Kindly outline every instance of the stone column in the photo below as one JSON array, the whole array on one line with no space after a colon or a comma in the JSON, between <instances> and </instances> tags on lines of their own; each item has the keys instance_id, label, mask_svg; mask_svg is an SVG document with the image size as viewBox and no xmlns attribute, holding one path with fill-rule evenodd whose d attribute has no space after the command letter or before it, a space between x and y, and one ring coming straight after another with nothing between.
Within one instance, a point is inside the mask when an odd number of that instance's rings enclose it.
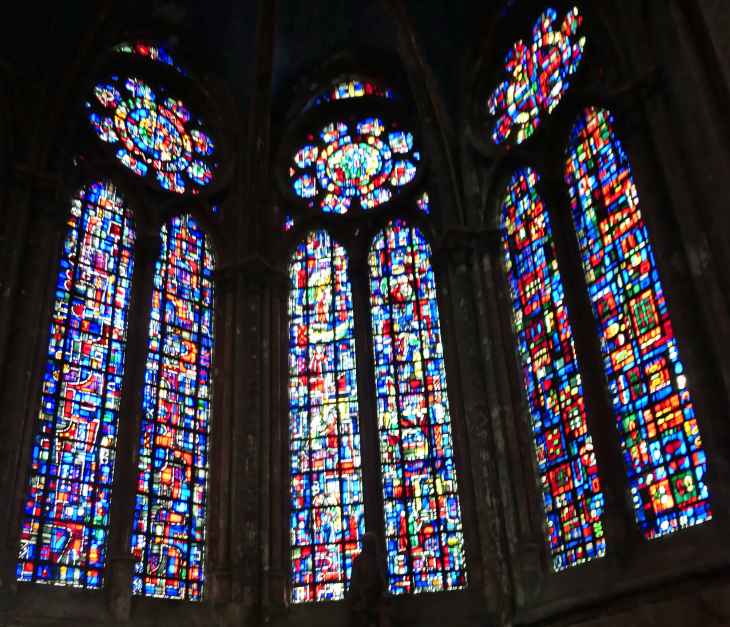
<instances>
[{"instance_id":1,"label":"stone column","mask_svg":"<svg viewBox=\"0 0 730 627\"><path fill-rule=\"evenodd\" d=\"M0 593L3 602L10 602L17 588L15 574L24 514L24 504L27 493L31 443L37 428L38 413L40 409L43 372L47 356L47 344L57 279L59 244L67 228L66 222L69 216L69 205L58 197L58 189L42 188L24 200L31 204L26 209L32 214L23 237L11 232L8 236L25 280L17 284L12 294L3 288L3 294L10 297L2 304L8 316L7 356L0 403L2 415L15 417L0 424L0 496L6 505L0 518L0 536L4 538Z\"/></svg>"}]
</instances>

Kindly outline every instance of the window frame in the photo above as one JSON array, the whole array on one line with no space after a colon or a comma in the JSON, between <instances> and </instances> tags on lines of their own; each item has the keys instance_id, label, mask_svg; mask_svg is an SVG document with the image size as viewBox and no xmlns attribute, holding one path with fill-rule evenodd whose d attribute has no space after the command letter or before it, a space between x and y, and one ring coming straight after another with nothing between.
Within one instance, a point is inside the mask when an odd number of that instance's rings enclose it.
<instances>
[{"instance_id":1,"label":"window frame","mask_svg":"<svg viewBox=\"0 0 730 627\"><path fill-rule=\"evenodd\" d=\"M583 34L587 39L582 64L559 104L528 140L508 151L494 145L485 128L481 107L498 83L490 82L489 68L502 66L503 55L490 45L491 63L482 56L485 69L476 87L477 96L469 123L473 129L472 147L496 163L483 212L485 226L484 251L490 262L488 283L494 285L498 319L495 330L503 345L508 378L502 396L512 409L514 424L507 426L513 445L508 461L515 477L525 477L515 485L517 502L527 504L527 512L519 514L526 537L511 550L533 555L521 564L522 575L514 574L515 586L526 594L519 612L525 619L541 617L595 598L597 589L601 598L682 575L693 574L722 563L719 519L727 514L721 487L714 484L713 464L723 464L715 442L719 434L714 427L722 401L703 375L716 369L700 356L708 342L707 331L692 324L692 314L686 304L698 288L685 269L691 266L682 253L682 238L673 216L658 211L658 204L667 201L666 183L661 178L662 160L652 141L652 128L642 101L641 82L631 78L612 23L599 9L582 2L540 2L529 0L514 8L531 8L509 25L498 41L514 41L531 33L531 26L548 6L555 8L561 20L568 7L577 6L584 17ZM615 416L603 367L599 336L583 274L564 172L570 133L585 108L608 109L614 116L613 129L628 155L641 203L641 215L648 230L676 338L688 378L708 465L706 477L713 509L713 519L647 542L640 537L630 496ZM583 382L588 427L593 437L602 489L612 492L613 504L608 503L603 516L607 543L606 556L556 572L552 568L534 449L534 439L515 334L511 299L505 266L501 224L503 201L513 173L530 166L542 179L535 186L550 216L557 257ZM603 88L597 82L596 72L605 68L615 80ZM599 51L590 44L595 35L606 49Z\"/></svg>"},{"instance_id":2,"label":"window frame","mask_svg":"<svg viewBox=\"0 0 730 627\"><path fill-rule=\"evenodd\" d=\"M175 87L178 96L194 104L196 112L206 119L219 155L213 182L200 195L178 194L150 184L110 157L89 123L83 103L93 96L93 87L114 69L123 69L165 84L177 71L140 55L117 52L114 45L77 87L77 96L71 100L72 115L67 126L68 139L84 158L69 160L64 164L62 193L50 203L50 213L39 218L46 223L52 245L43 251L45 271L41 311L34 339L34 354L16 472L11 491L13 495L8 530L14 546L6 551L3 567L18 587L18 601L44 606L50 616L62 612L64 600L69 594L89 604L89 613L106 620L114 610L115 595L128 593L133 611L149 617L158 616L162 606L171 625L189 618L191 612L201 620L211 620L214 574L229 557L219 550L229 522L222 515L228 510L222 503L230 468L217 460L230 453L230 439L225 435L231 424L225 404L231 386L224 375L230 359L229 350L233 294L226 284L225 268L230 266L223 225L235 217L216 213L212 206L225 203L234 168L230 144L222 130L224 113L213 96L203 96L200 80L191 69ZM136 234L133 252L134 267L131 282L123 378L118 417L115 470L112 484L103 583L96 589L16 581L15 575L30 474L31 451L38 426L42 386L56 290L56 282L72 199L83 187L100 180L112 183L131 214ZM141 434L142 392L148 349L153 276L161 251L161 228L176 217L186 215L193 217L211 247L213 258L213 357L211 365L211 423L208 438L208 483L206 493L204 587L201 601L132 595L131 537L138 470L139 439ZM178 51L154 40L137 39L133 42L164 46L176 59Z\"/></svg>"},{"instance_id":3,"label":"window frame","mask_svg":"<svg viewBox=\"0 0 730 627\"><path fill-rule=\"evenodd\" d=\"M357 360L357 376L366 531L375 531L384 547L385 535L384 506L376 402L375 360L370 295L368 256L376 236L394 220L403 219L410 228L417 228L429 243L437 296L454 445L454 462L458 481L468 586L462 589L393 596L394 602L406 616L419 616L418 604L445 594L458 603L458 609L447 612L434 603L433 608L446 619L478 612L474 594L484 578L479 550L470 548L479 544L467 437L457 357L455 352L453 320L449 298L451 275L444 236L438 234L440 218L425 132L408 98L401 102L370 96L325 103L307 108L284 127L276 159L277 206L280 213L274 258L289 278L288 268L294 251L312 231L324 230L342 246L348 258L348 273L352 284L354 324ZM298 147L296 139L304 135L304 129L316 129L342 117L376 117L381 115L393 115L403 122L403 129L412 133L421 153L416 177L403 191L376 208L352 211L352 206L346 214L325 213L316 207L310 209L290 191L292 184L286 174L290 160ZM326 615L334 605L346 608L347 597L341 600L298 603L289 606L293 625ZM287 465L282 482L282 519L287 525L281 536L286 572L291 583L291 547L289 534L290 496L290 470ZM390 88L401 96L410 94L395 81L374 79L377 73L345 72L319 83L319 90L323 91L345 80L357 78ZM288 460L289 445L289 384L282 386L282 452ZM289 314L287 310L281 373L283 382L289 379ZM416 202L426 190L430 196L429 214L418 208ZM295 224L285 231L284 216L292 216Z\"/></svg>"}]
</instances>

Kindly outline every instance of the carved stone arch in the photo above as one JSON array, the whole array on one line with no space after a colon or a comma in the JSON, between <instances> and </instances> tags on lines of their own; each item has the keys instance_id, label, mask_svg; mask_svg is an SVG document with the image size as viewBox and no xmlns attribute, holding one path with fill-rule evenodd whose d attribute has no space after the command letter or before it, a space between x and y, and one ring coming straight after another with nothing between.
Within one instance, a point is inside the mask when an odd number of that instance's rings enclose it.
<instances>
[{"instance_id":1,"label":"carved stone arch","mask_svg":"<svg viewBox=\"0 0 730 627\"><path fill-rule=\"evenodd\" d=\"M158 68L108 46L114 36L101 28L115 5L112 1L100 12L80 50L69 77L63 82L58 99L49 99L52 109L40 125L48 133L35 159L41 172L44 164L53 171L53 189L48 193L35 189L34 211L30 213L30 261L24 265L30 276L42 267L41 280L25 286L26 300L20 305L34 314L24 320L26 327L35 327L33 342L28 342L27 333L17 341L28 345L29 375L22 392L14 396L23 403L15 433L8 433L7 447L18 445L17 450L6 451L19 468L4 469L2 477L8 477L2 493L8 497L8 512L16 512L28 489L25 480L28 437L35 432L38 413L37 391L42 380L42 360L37 350L47 338L52 301L53 283L58 272L58 247L68 216L69 200L84 183L101 179L112 181L134 218L137 235L134 251L135 267L122 398L119 412L123 416L114 483L116 497L109 526L106 587L112 593L99 599L102 616L107 610L107 596L111 597L111 613L119 617L129 617L131 578L127 582L125 557L129 550L129 535L122 529L133 521L125 500L134 494L129 485L134 485L136 468L131 468L139 435L134 423L140 412L137 380L143 366L149 321L152 270L160 252L160 227L171 216L189 213L195 216L214 248L218 264L226 265L229 255L220 219L212 208L224 200L231 182L234 165L232 135L220 129L238 126L231 119L230 97L223 83L205 83L188 68L185 80L175 76L181 98L194 100L198 114L216 121L215 143L221 150L216 174L219 180L208 194L179 199L152 191L108 153L96 149L89 131L85 104L91 96L100 72L126 68L162 75ZM12 562L17 559L15 522L3 520L0 528L7 539L2 568L10 587L15 587ZM216 326L227 329L225 298L217 298L223 314L216 317ZM34 597L46 598L50 590L46 585L28 592ZM213 472L212 489L220 490L226 484ZM212 438L218 444L229 437L222 430ZM222 364L219 354L214 353L216 371ZM210 540L216 542L220 534L211 529ZM218 525L218 514L207 519L211 524ZM191 612L208 616L206 607ZM220 391L230 384L220 378ZM219 565L215 559L207 576ZM220 104L216 103L211 91L220 97ZM219 414L223 406L215 400ZM39 221L49 223L38 229ZM226 341L221 332L216 339ZM119 54L129 57L120 61Z\"/></svg>"},{"instance_id":2,"label":"carved stone arch","mask_svg":"<svg viewBox=\"0 0 730 627\"><path fill-rule=\"evenodd\" d=\"M441 242L441 208L438 202L431 204L430 213L421 210L416 203L440 173L430 164L421 127L421 110L413 105L408 91L398 91L397 81L388 79L388 72L366 73L340 56L335 62L339 70L334 72L331 65L319 82L303 78L300 91L277 131L280 136L276 162L277 166L278 211L294 216L294 225L287 231L272 234L281 244L275 248L276 265L287 263L293 249L313 230L324 229L347 250L352 283L357 351L357 372L361 417L366 526L382 537L384 529L384 499L380 473L381 460L377 443L378 433L375 416L374 340L371 326L370 287L368 256L376 236L399 219L419 231L430 246L432 266L438 265ZM381 118L387 126L396 117L399 125L385 132L398 128L411 134L405 154L418 150L418 172L401 191L378 205L365 208L349 206L346 213L325 213L317 206L290 210L297 205L302 206L302 198L294 195L289 167L295 171L298 164L293 158L302 143L301 137L319 133L324 126L347 116L354 116L348 125L370 118ZM484 568L478 546L472 487L470 455L464 434L456 351L444 348L448 369L453 434L460 452L455 462L458 468L464 535L468 538L467 557L473 592L465 590L448 593L465 599L480 595ZM346 80L372 83L377 89L392 89L397 97L369 95L352 98L322 98L321 93L329 91ZM434 269L438 286L438 297L444 345L453 342L453 336L447 293L448 268ZM312 615L318 611L314 606L301 607L300 611ZM411 601L406 596L399 602L410 612ZM286 441L285 430L289 423L282 422L282 439ZM282 498L287 496L286 481L283 477ZM454 583L444 584L444 589L464 585ZM286 552L289 542L284 538L282 550ZM289 503L282 504L285 511L289 509ZM393 160L397 157L394 145Z\"/></svg>"}]
</instances>

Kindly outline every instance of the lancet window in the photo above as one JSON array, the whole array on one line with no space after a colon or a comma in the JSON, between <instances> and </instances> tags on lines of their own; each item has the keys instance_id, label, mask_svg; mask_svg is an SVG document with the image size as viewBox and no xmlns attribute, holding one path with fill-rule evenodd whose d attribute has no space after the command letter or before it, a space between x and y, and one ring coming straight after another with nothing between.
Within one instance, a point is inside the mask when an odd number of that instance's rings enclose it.
<instances>
[{"instance_id":1,"label":"lancet window","mask_svg":"<svg viewBox=\"0 0 730 627\"><path fill-rule=\"evenodd\" d=\"M215 182L220 150L207 123L193 113L191 77L162 45L134 42L113 48L105 61L100 79L91 90L82 122L90 138L76 164L87 162L108 174L81 187L73 199L60 258L39 417L32 446L26 505L17 571L18 580L86 588L101 588L109 581L110 557L113 519L133 530L125 539L136 561L130 586L135 594L174 599L201 600L204 591L210 472L209 441L211 436L215 297L212 279L214 256L210 240L194 215L216 214L203 200L192 213L174 199L203 195ZM145 269L138 264L135 219L138 210L147 224L160 220L159 257ZM111 515L123 500L113 479L120 468L138 467L136 507L125 521ZM135 416L141 416L141 432L133 435L140 445L120 456L119 431L133 429ZM118 179L147 199L151 209L134 206L113 182ZM149 329L146 346L129 346L131 324ZM132 408L135 387L141 388L142 406ZM139 356L147 365L129 364L129 355ZM144 381L134 381L127 372L144 372ZM109 166L105 154L116 156L116 165ZM130 308L132 302L147 302L150 306ZM145 189L135 187L138 180L147 182Z\"/></svg>"},{"instance_id":2,"label":"lancet window","mask_svg":"<svg viewBox=\"0 0 730 627\"><path fill-rule=\"evenodd\" d=\"M404 99L394 91L360 77L342 79L313 98L289 131L290 139L281 149L280 181L290 209L284 228L295 251L290 261L290 400L289 445L291 456L291 533L293 601L343 599L367 518L364 503L381 502L383 515L372 530L384 540L390 591L394 594L443 591L466 587L467 578L453 426L451 421L431 247L426 236L405 217L429 214L433 208L423 183L425 162L420 136L405 114ZM377 441L378 457L367 455L361 444L366 432ZM362 479L368 467L380 481L370 486ZM347 233L348 246L334 238L332 227ZM358 102L356 107L330 106L343 98ZM357 393L370 385L376 390L376 399ZM353 280L353 267L362 269L362 281ZM357 369L356 364L370 363L370 367Z\"/></svg>"},{"instance_id":3,"label":"lancet window","mask_svg":"<svg viewBox=\"0 0 730 627\"><path fill-rule=\"evenodd\" d=\"M604 556L611 548L604 536L604 483L608 467L594 449L596 434L590 431L602 417L614 415L637 525L646 540L698 524L711 518L710 496L705 480L707 465L688 382L651 243L651 235L642 218L638 194L627 155L614 130L613 114L588 102L571 87L576 81L600 89L605 80L596 40L586 32L583 9L560 2L559 9L547 6L534 24L531 38L524 22L524 37L514 42L488 96L486 124L495 158L518 146L524 155L538 154L557 140L564 151L563 187L550 186L549 200L541 197L540 168L526 166L513 170L502 201L499 223L503 239L503 266L512 305L512 323L534 450L534 461L540 484L547 542L555 571ZM560 245L573 247L583 266L579 284L564 285L557 259L571 259L570 251L557 251L552 229L571 223L573 228L561 233ZM578 320L566 304L566 290L588 301L595 321ZM586 369L598 371L608 393L605 397L584 394ZM595 344L582 340L579 368L573 327L577 324L597 335ZM556 219L563 207L572 208L572 222ZM538 160L553 178L556 174L547 162Z\"/></svg>"}]
</instances>

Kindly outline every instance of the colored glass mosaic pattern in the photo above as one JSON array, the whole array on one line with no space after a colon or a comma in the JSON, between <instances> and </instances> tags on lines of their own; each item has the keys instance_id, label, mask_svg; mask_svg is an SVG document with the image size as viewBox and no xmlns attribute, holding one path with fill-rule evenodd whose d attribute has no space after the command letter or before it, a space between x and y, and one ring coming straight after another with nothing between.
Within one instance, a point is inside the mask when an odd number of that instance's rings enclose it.
<instances>
[{"instance_id":1,"label":"colored glass mosaic pattern","mask_svg":"<svg viewBox=\"0 0 730 627\"><path fill-rule=\"evenodd\" d=\"M505 81L493 92L488 101L489 112L494 116L501 115L494 126L493 139L496 144L502 144L516 130L515 142L520 145L535 132L541 121L540 116L550 114L557 106L569 87L568 77L576 72L582 57L586 39L575 36L583 20L576 7L567 13L558 31L554 29L557 19L557 12L549 7L534 25L532 42L526 45L521 39L514 44L506 59L506 70L512 77Z\"/></svg>"},{"instance_id":2,"label":"colored glass mosaic pattern","mask_svg":"<svg viewBox=\"0 0 730 627\"><path fill-rule=\"evenodd\" d=\"M143 400L142 430L140 443L139 476L131 550L136 558L133 587L134 594L177 599L200 600L202 596L208 475L208 448L211 407L211 374L213 343L213 289L211 278L213 259L209 241L193 218L188 215L174 218L161 229L162 251L156 266L151 313L149 343Z\"/></svg>"},{"instance_id":3,"label":"colored glass mosaic pattern","mask_svg":"<svg viewBox=\"0 0 730 627\"><path fill-rule=\"evenodd\" d=\"M324 231L312 232L294 254L290 268L292 286L289 305L290 328L290 436L292 582L294 602L343 599L351 572L353 558L360 552L359 541L364 531L364 515L353 321L352 289L348 276L348 262L345 250Z\"/></svg>"},{"instance_id":4,"label":"colored glass mosaic pattern","mask_svg":"<svg viewBox=\"0 0 730 627\"><path fill-rule=\"evenodd\" d=\"M465 587L467 582L461 516L453 451L453 429L450 417L434 275L431 263L431 249L422 234L401 220L395 220L376 236L369 257L379 432L390 589L393 594L450 590Z\"/></svg>"},{"instance_id":5,"label":"colored glass mosaic pattern","mask_svg":"<svg viewBox=\"0 0 730 627\"><path fill-rule=\"evenodd\" d=\"M425 192L417 199L416 204L419 209L420 210L427 214L431 213L430 212L430 201L428 192Z\"/></svg>"},{"instance_id":6,"label":"colored glass mosaic pattern","mask_svg":"<svg viewBox=\"0 0 730 627\"><path fill-rule=\"evenodd\" d=\"M637 519L645 538L650 539L703 522L711 517L708 489L703 479L707 466L683 365L678 350L647 230L641 216L638 196L627 156L612 129L613 118L606 110L585 109L571 133L565 176L570 189L574 221L593 310L600 329L605 370L614 405Z\"/></svg>"},{"instance_id":7,"label":"colored glass mosaic pattern","mask_svg":"<svg viewBox=\"0 0 730 627\"><path fill-rule=\"evenodd\" d=\"M363 209L371 209L386 202L404 186L414 180L418 169L414 162L420 161L420 153L414 150L413 134L395 129L399 126L394 122L386 124L379 118L351 119L348 123L340 122L327 125L317 137L309 134L306 144L296 152L289 170L296 195L306 200L310 200L309 207L319 207L323 212L344 214L350 209L353 200L357 200ZM393 153L401 157L395 160Z\"/></svg>"},{"instance_id":8,"label":"colored glass mosaic pattern","mask_svg":"<svg viewBox=\"0 0 730 627\"><path fill-rule=\"evenodd\" d=\"M132 249L135 237L131 214L111 182L99 181L85 187L74 199L60 264L43 387L38 429L32 450L29 494L26 502L17 575L19 580L87 588L101 588L105 577L107 539L125 346L132 271Z\"/></svg>"},{"instance_id":9,"label":"colored glass mosaic pattern","mask_svg":"<svg viewBox=\"0 0 730 627\"><path fill-rule=\"evenodd\" d=\"M119 45L115 50L120 52L139 55L164 64L168 65L172 67L182 74L186 75L185 71L181 69L173 59L162 46L149 44L141 42L136 42L132 43Z\"/></svg>"},{"instance_id":10,"label":"colored glass mosaic pattern","mask_svg":"<svg viewBox=\"0 0 730 627\"><path fill-rule=\"evenodd\" d=\"M587 428L582 385L553 242L549 216L535 187L539 177L531 168L517 172L511 182L503 204L502 217L506 267L513 306L514 321L522 363L526 395L529 406L554 569L559 570L605 555L605 547L601 518L604 506L591 437Z\"/></svg>"},{"instance_id":11,"label":"colored glass mosaic pattern","mask_svg":"<svg viewBox=\"0 0 730 627\"><path fill-rule=\"evenodd\" d=\"M141 80L133 78L121 80L117 77L109 77L108 82L96 85L94 89L95 98L87 103L90 123L101 140L114 146L117 158L128 168L140 177L155 178L163 189L181 194L189 190L194 194L212 182L215 165L213 158L214 148L212 140L198 128L192 128L196 123L191 111L182 101L169 97L160 97L151 87ZM197 119L197 126L202 125L201 121Z\"/></svg>"},{"instance_id":12,"label":"colored glass mosaic pattern","mask_svg":"<svg viewBox=\"0 0 730 627\"><path fill-rule=\"evenodd\" d=\"M355 80L345 81L340 83L331 90L324 93L314 100L311 106L315 106L329 101L362 97L367 96L374 96L388 99L401 100L399 96L393 92L370 82L353 79Z\"/></svg>"}]
</instances>

